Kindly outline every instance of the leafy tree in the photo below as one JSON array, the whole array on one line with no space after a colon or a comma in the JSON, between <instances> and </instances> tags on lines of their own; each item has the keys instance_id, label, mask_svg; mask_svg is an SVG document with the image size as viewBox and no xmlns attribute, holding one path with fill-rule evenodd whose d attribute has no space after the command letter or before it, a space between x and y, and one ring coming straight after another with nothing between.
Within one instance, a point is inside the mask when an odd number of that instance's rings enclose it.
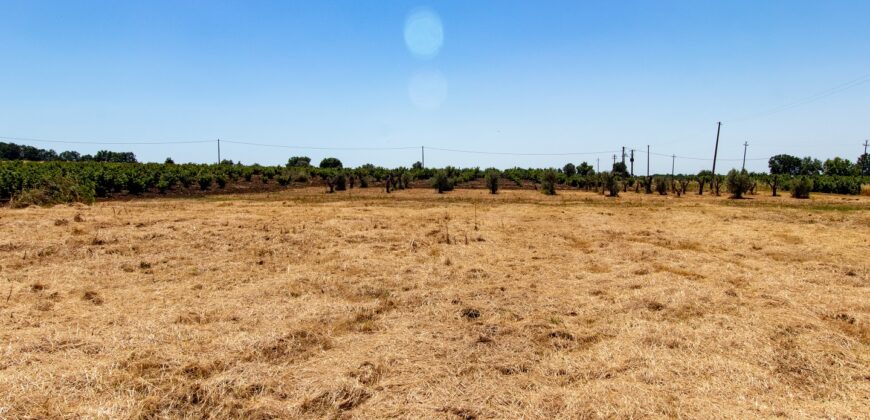
<instances>
[{"instance_id":1,"label":"leafy tree","mask_svg":"<svg viewBox=\"0 0 870 420\"><path fill-rule=\"evenodd\" d=\"M768 163L771 175L772 174L798 175L801 170L801 159L787 154L780 154L770 158Z\"/></svg>"},{"instance_id":2,"label":"leafy tree","mask_svg":"<svg viewBox=\"0 0 870 420\"><path fill-rule=\"evenodd\" d=\"M490 168L485 171L484 177L486 186L490 190L491 194L497 194L499 187L499 181L501 177L501 172L494 168Z\"/></svg>"},{"instance_id":3,"label":"leafy tree","mask_svg":"<svg viewBox=\"0 0 870 420\"><path fill-rule=\"evenodd\" d=\"M870 176L870 154L864 153L858 159L856 165L858 171L861 175L866 176Z\"/></svg>"},{"instance_id":4,"label":"leafy tree","mask_svg":"<svg viewBox=\"0 0 870 420\"><path fill-rule=\"evenodd\" d=\"M823 168L823 164L820 160L809 157L804 157L801 161L799 172L800 175L805 175L812 176L820 174Z\"/></svg>"},{"instance_id":5,"label":"leafy tree","mask_svg":"<svg viewBox=\"0 0 870 420\"><path fill-rule=\"evenodd\" d=\"M288 159L287 168L294 167L310 167L311 158L306 156L295 156ZM321 167L323 167L322 164L321 162Z\"/></svg>"},{"instance_id":6,"label":"leafy tree","mask_svg":"<svg viewBox=\"0 0 870 420\"><path fill-rule=\"evenodd\" d=\"M422 162L418 161L412 165L412 169L418 170L423 169L423 165Z\"/></svg>"},{"instance_id":7,"label":"leafy tree","mask_svg":"<svg viewBox=\"0 0 870 420\"><path fill-rule=\"evenodd\" d=\"M836 156L835 158L826 160L823 165L823 170L825 175L834 176L846 176L853 175L857 172L855 167L848 159L844 159Z\"/></svg>"},{"instance_id":8,"label":"leafy tree","mask_svg":"<svg viewBox=\"0 0 870 420\"><path fill-rule=\"evenodd\" d=\"M733 169L726 175L726 182L729 192L731 192L733 198L742 198L744 193L746 193L752 187L752 181L748 174L745 170L739 171Z\"/></svg>"},{"instance_id":9,"label":"leafy tree","mask_svg":"<svg viewBox=\"0 0 870 420\"><path fill-rule=\"evenodd\" d=\"M586 176L591 175L595 173L594 169L595 168L586 162L582 162L576 169L577 169L577 174L581 176Z\"/></svg>"},{"instance_id":10,"label":"leafy tree","mask_svg":"<svg viewBox=\"0 0 870 420\"><path fill-rule=\"evenodd\" d=\"M339 169L343 168L342 162L338 159L333 157L328 157L323 159L320 163L319 168L332 168Z\"/></svg>"},{"instance_id":11,"label":"leafy tree","mask_svg":"<svg viewBox=\"0 0 870 420\"><path fill-rule=\"evenodd\" d=\"M220 165L230 166L234 165L234 161L228 159L224 159L220 161Z\"/></svg>"},{"instance_id":12,"label":"leafy tree","mask_svg":"<svg viewBox=\"0 0 870 420\"><path fill-rule=\"evenodd\" d=\"M64 151L64 152L59 153L58 158L63 161L73 162L78 161L81 159L81 155L77 152L73 151Z\"/></svg>"},{"instance_id":13,"label":"leafy tree","mask_svg":"<svg viewBox=\"0 0 870 420\"><path fill-rule=\"evenodd\" d=\"M620 176L625 177L629 176L626 164L623 162L617 162L613 164L612 169L612 174Z\"/></svg>"},{"instance_id":14,"label":"leafy tree","mask_svg":"<svg viewBox=\"0 0 870 420\"><path fill-rule=\"evenodd\" d=\"M575 165L571 163L567 163L563 168L563 173L568 177L573 177L577 172Z\"/></svg>"},{"instance_id":15,"label":"leafy tree","mask_svg":"<svg viewBox=\"0 0 870 420\"><path fill-rule=\"evenodd\" d=\"M174 160L170 157L167 157L164 162L165 165L173 165L175 164Z\"/></svg>"},{"instance_id":16,"label":"leafy tree","mask_svg":"<svg viewBox=\"0 0 870 420\"><path fill-rule=\"evenodd\" d=\"M94 155L93 160L100 162L128 163L136 163L137 161L134 154L131 152L116 152L101 150Z\"/></svg>"}]
</instances>

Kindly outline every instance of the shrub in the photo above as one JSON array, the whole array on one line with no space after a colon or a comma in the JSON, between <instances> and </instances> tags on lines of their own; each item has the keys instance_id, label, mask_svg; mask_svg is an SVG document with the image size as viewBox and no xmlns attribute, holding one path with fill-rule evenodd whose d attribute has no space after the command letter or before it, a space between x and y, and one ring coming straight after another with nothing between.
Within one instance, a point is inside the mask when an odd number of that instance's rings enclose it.
<instances>
[{"instance_id":1,"label":"shrub","mask_svg":"<svg viewBox=\"0 0 870 420\"><path fill-rule=\"evenodd\" d=\"M13 196L10 202L11 207L16 208L26 207L32 205L46 206L63 203L76 202L92 203L95 198L94 187L93 183L85 182L62 176L61 177L45 181L40 185L34 188L28 188Z\"/></svg>"},{"instance_id":2,"label":"shrub","mask_svg":"<svg viewBox=\"0 0 870 420\"><path fill-rule=\"evenodd\" d=\"M615 173L611 172L602 173L604 187L609 193L609 197L618 197L619 189L618 177Z\"/></svg>"},{"instance_id":3,"label":"shrub","mask_svg":"<svg viewBox=\"0 0 870 420\"><path fill-rule=\"evenodd\" d=\"M813 188L813 182L810 178L805 176L801 176L794 180L793 183L791 193L792 197L802 199L806 199L810 197L810 193Z\"/></svg>"},{"instance_id":4,"label":"shrub","mask_svg":"<svg viewBox=\"0 0 870 420\"><path fill-rule=\"evenodd\" d=\"M567 163L563 168L563 172L566 176L567 177L572 177L577 174L577 170L574 164L570 163Z\"/></svg>"},{"instance_id":5,"label":"shrub","mask_svg":"<svg viewBox=\"0 0 870 420\"><path fill-rule=\"evenodd\" d=\"M644 186L644 191L646 194L650 194L654 191L652 189L653 181L652 177L647 177L641 178L643 186Z\"/></svg>"},{"instance_id":6,"label":"shrub","mask_svg":"<svg viewBox=\"0 0 870 420\"><path fill-rule=\"evenodd\" d=\"M339 173L334 177L333 181L335 188L335 190L340 191L345 191L347 188L347 181L346 177L343 173Z\"/></svg>"},{"instance_id":7,"label":"shrub","mask_svg":"<svg viewBox=\"0 0 870 420\"><path fill-rule=\"evenodd\" d=\"M661 195L667 195L668 191L668 187L666 179L663 177L656 177L654 181L655 181L655 190Z\"/></svg>"},{"instance_id":8,"label":"shrub","mask_svg":"<svg viewBox=\"0 0 870 420\"><path fill-rule=\"evenodd\" d=\"M486 171L484 177L485 183L491 194L497 194L499 187L499 183L501 176L501 174L499 170L492 168L487 170Z\"/></svg>"},{"instance_id":9,"label":"shrub","mask_svg":"<svg viewBox=\"0 0 870 420\"><path fill-rule=\"evenodd\" d=\"M726 184L729 192L731 193L732 197L737 199L742 198L744 194L752 188L752 181L745 170L739 171L733 169L726 175Z\"/></svg>"},{"instance_id":10,"label":"shrub","mask_svg":"<svg viewBox=\"0 0 870 420\"><path fill-rule=\"evenodd\" d=\"M227 175L222 172L219 171L214 175L214 179L220 189L222 189L226 187L227 181Z\"/></svg>"},{"instance_id":11,"label":"shrub","mask_svg":"<svg viewBox=\"0 0 870 420\"><path fill-rule=\"evenodd\" d=\"M197 176L197 182L201 190L206 190L210 189L213 181L213 177L211 173L204 170L199 172Z\"/></svg>"},{"instance_id":12,"label":"shrub","mask_svg":"<svg viewBox=\"0 0 870 420\"><path fill-rule=\"evenodd\" d=\"M292 181L292 175L288 172L281 172L276 178L276 180L280 186L289 186Z\"/></svg>"},{"instance_id":13,"label":"shrub","mask_svg":"<svg viewBox=\"0 0 870 420\"><path fill-rule=\"evenodd\" d=\"M555 195L556 193L557 174L554 170L550 169L543 172L542 177L541 175L542 192L547 195Z\"/></svg>"},{"instance_id":14,"label":"shrub","mask_svg":"<svg viewBox=\"0 0 870 420\"><path fill-rule=\"evenodd\" d=\"M439 194L448 191L452 191L454 186L454 181L448 175L447 171L443 170L438 170L432 178L432 186L436 189Z\"/></svg>"}]
</instances>

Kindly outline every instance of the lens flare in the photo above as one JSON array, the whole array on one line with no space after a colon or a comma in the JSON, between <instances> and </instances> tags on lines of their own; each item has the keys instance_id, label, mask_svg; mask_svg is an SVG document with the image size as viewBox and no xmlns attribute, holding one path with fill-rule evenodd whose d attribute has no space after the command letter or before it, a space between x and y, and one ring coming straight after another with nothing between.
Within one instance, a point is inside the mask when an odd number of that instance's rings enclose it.
<instances>
[{"instance_id":1,"label":"lens flare","mask_svg":"<svg viewBox=\"0 0 870 420\"><path fill-rule=\"evenodd\" d=\"M426 8L413 10L406 19L404 30L404 37L406 45L411 53L417 57L423 59L431 59L437 56L443 44L444 36L443 28L440 17L433 10Z\"/></svg>"}]
</instances>

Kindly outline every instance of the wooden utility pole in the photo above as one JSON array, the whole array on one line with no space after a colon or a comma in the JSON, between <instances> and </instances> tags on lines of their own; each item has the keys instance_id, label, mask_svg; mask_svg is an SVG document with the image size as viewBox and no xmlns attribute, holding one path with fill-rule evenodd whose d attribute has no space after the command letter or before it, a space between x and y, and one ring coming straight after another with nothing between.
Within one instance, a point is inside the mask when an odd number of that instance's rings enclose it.
<instances>
[{"instance_id":1,"label":"wooden utility pole","mask_svg":"<svg viewBox=\"0 0 870 420\"><path fill-rule=\"evenodd\" d=\"M718 146L720 134L721 126L721 122L717 122L717 130L716 141L714 151L714 155L712 171L712 176L711 185L714 185L716 182L716 166L718 150Z\"/></svg>"},{"instance_id":2,"label":"wooden utility pole","mask_svg":"<svg viewBox=\"0 0 870 420\"><path fill-rule=\"evenodd\" d=\"M740 170L744 171L745 169L745 163L747 150L748 146L748 142L744 142L744 151L743 158L742 169Z\"/></svg>"},{"instance_id":3,"label":"wooden utility pole","mask_svg":"<svg viewBox=\"0 0 870 420\"><path fill-rule=\"evenodd\" d=\"M622 152L621 161L624 165L625 163L625 159L626 155L625 150L625 146L622 147Z\"/></svg>"},{"instance_id":4,"label":"wooden utility pole","mask_svg":"<svg viewBox=\"0 0 870 420\"><path fill-rule=\"evenodd\" d=\"M634 161L634 155L635 149L631 149L630 164L631 162L631 171L630 171L632 178L634 175L633 171Z\"/></svg>"},{"instance_id":5,"label":"wooden utility pole","mask_svg":"<svg viewBox=\"0 0 870 420\"><path fill-rule=\"evenodd\" d=\"M647 171L647 178L649 178L650 174L649 169L650 171L650 166L649 161L650 163L650 147L648 144L647 149L647 163L646 167Z\"/></svg>"}]
</instances>

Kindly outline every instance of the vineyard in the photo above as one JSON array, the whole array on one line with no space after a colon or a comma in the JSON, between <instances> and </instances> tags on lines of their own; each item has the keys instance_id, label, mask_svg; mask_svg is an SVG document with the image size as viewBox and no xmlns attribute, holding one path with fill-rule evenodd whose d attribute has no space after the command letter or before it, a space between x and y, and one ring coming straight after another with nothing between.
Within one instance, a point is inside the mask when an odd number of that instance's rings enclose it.
<instances>
[{"instance_id":1,"label":"vineyard","mask_svg":"<svg viewBox=\"0 0 870 420\"><path fill-rule=\"evenodd\" d=\"M436 169L418 167L390 169L369 165L353 168L294 167L227 164L179 164L91 162L58 162L0 161L0 201L10 202L16 206L78 202L89 203L98 199L124 196L155 195L186 195L228 191L252 191L316 185L322 185L329 191L375 187L391 190L432 186L442 193L457 187L481 187L488 177L495 188L531 188L553 193L557 188L604 192L614 195L627 191L681 195L691 192L703 194L705 190L717 194L727 190L727 178L721 175L714 176L708 171L693 175L639 177L616 171L600 173L572 173L566 170L513 168L502 171L491 169L449 167ZM787 175L748 174L747 192L752 194L762 189L769 190L789 191L804 178L809 179L811 192L859 195L863 184L870 183L869 176Z\"/></svg>"}]
</instances>

